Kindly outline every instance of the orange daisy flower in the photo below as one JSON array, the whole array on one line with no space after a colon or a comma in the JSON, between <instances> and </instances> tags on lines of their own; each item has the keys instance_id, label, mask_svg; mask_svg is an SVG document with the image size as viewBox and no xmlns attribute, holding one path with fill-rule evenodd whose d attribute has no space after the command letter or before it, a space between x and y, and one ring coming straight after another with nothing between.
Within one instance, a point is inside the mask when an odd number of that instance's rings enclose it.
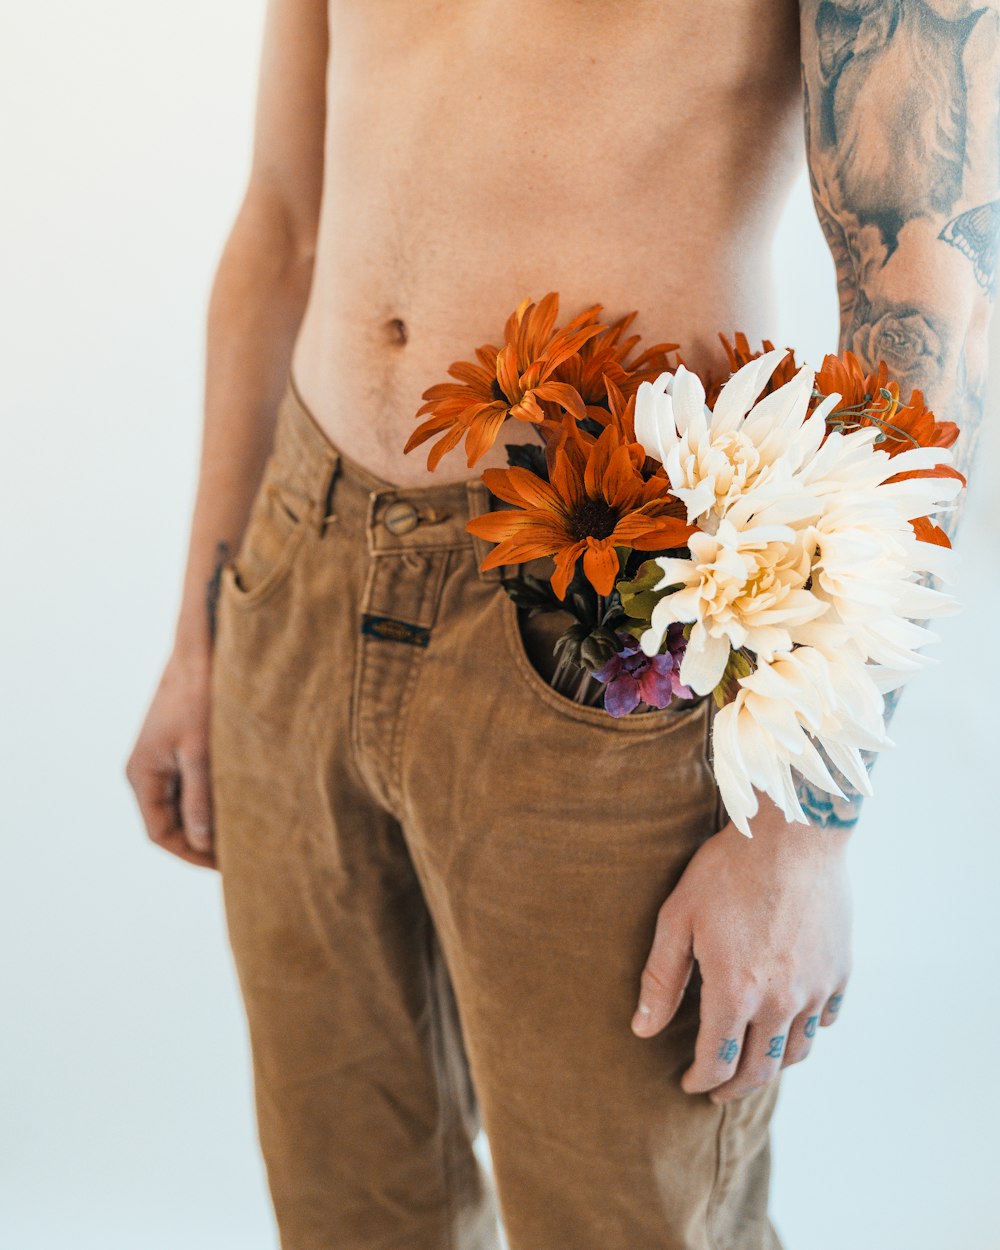
<instances>
[{"instance_id":1,"label":"orange daisy flower","mask_svg":"<svg viewBox=\"0 0 1000 1250\"><path fill-rule=\"evenodd\" d=\"M913 390L908 404L901 405L898 382L888 380L888 367L882 360L874 373L866 373L857 357L848 350L842 357L826 354L821 368L816 375L816 389L824 395L836 392L842 396L841 406L831 416L835 419L839 414L857 426L878 425L884 436L878 446L892 456L914 446L952 447L958 436L958 427L954 422L938 421L927 407L921 390Z\"/></svg>"},{"instance_id":2,"label":"orange daisy flower","mask_svg":"<svg viewBox=\"0 0 1000 1250\"><path fill-rule=\"evenodd\" d=\"M631 361L627 358L640 340L640 336L633 335L621 342L621 336L638 314L635 310L603 328L602 334L589 340L574 354L564 360L553 374L554 378L573 387L582 398L588 415L602 425L608 424L609 402L608 381L613 382L626 397L634 394L643 380L655 380L661 373L674 369L668 354L677 350L678 343L656 343Z\"/></svg>"},{"instance_id":3,"label":"orange daisy flower","mask_svg":"<svg viewBox=\"0 0 1000 1250\"><path fill-rule=\"evenodd\" d=\"M958 439L959 429L956 423L938 420L927 407L921 390L913 389L909 404L901 405L898 382L889 380L887 364L882 360L874 372L866 373L855 353L848 351L841 357L828 354L816 376L816 390L824 395L836 392L842 396L842 404L827 418L833 426L841 422L847 429L875 425L882 431L878 447L891 457L915 446L948 448ZM918 539L938 545L952 546L944 530L926 517L913 519L910 523ZM894 482L916 477L953 477L965 483L965 476L950 465L940 465L932 468L897 474L887 481Z\"/></svg>"},{"instance_id":4,"label":"orange daisy flower","mask_svg":"<svg viewBox=\"0 0 1000 1250\"><path fill-rule=\"evenodd\" d=\"M608 425L596 440L581 431L566 417L561 437L546 446L550 467L549 483L522 467L484 470L483 480L492 493L514 507L477 516L466 524L467 531L498 544L482 563L483 570L507 563L521 563L544 555L556 558L551 584L559 598L564 599L578 559L582 556L584 573L598 594L610 595L620 568L616 546L647 550L661 550L683 546L695 528L685 521L685 508L669 492L665 478L643 479L635 464L643 449L624 440L616 425Z\"/></svg>"},{"instance_id":5,"label":"orange daisy flower","mask_svg":"<svg viewBox=\"0 0 1000 1250\"><path fill-rule=\"evenodd\" d=\"M537 305L525 299L507 320L501 349L488 344L475 350L479 363L456 361L447 370L459 382L436 384L423 392L424 403L415 415L432 414L413 431L403 449L406 453L436 435L441 435L428 454L428 469L435 469L443 455L455 447L464 437L469 468L494 444L501 425L509 417L541 425L547 418L541 402L549 400L581 420L585 415L585 404L573 386L553 378L555 369L589 340L607 329L593 321L602 305L594 305L555 332L559 293L550 291Z\"/></svg>"}]
</instances>

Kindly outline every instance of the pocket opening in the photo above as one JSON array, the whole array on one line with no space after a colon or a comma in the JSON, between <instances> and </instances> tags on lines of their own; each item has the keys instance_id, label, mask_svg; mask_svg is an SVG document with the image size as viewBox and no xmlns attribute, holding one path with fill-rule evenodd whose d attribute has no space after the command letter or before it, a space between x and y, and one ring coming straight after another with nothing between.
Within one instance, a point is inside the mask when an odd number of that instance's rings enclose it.
<instances>
[{"instance_id":1,"label":"pocket opening","mask_svg":"<svg viewBox=\"0 0 1000 1250\"><path fill-rule=\"evenodd\" d=\"M256 604L269 597L284 581L292 565L294 554L308 529L305 522L309 500L266 476L253 505L236 553L228 563L222 583L231 586L233 602L243 606Z\"/></svg>"},{"instance_id":2,"label":"pocket opening","mask_svg":"<svg viewBox=\"0 0 1000 1250\"><path fill-rule=\"evenodd\" d=\"M600 704L594 705L578 702L552 687L535 665L531 652L534 648L526 644L517 604L498 586L497 593L502 601L500 607L507 650L513 666L537 698L562 715L587 722L613 733L651 733L688 723L692 718L704 714L704 700L682 706L673 705L615 718Z\"/></svg>"}]
</instances>

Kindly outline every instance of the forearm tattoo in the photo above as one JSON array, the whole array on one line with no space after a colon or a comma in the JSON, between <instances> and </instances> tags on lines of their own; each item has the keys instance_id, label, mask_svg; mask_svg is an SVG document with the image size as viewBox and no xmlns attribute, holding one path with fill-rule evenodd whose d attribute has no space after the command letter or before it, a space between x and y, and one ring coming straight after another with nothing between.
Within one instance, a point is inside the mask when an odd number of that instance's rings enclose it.
<instances>
[{"instance_id":1,"label":"forearm tattoo","mask_svg":"<svg viewBox=\"0 0 1000 1250\"><path fill-rule=\"evenodd\" d=\"M1000 232L1000 0L801 0L802 77L809 176L818 218L835 261L840 305L840 351L851 350L871 371L884 359L905 400L918 387L937 417L957 421L962 433L953 450L955 466L968 477L981 429L987 378L986 330L997 284L997 243ZM797 777L797 795L809 819L822 827L849 827L858 820L862 796L835 772L846 798L832 797ZM953 540L959 527L962 505L934 519ZM899 698L895 691L885 699L887 724Z\"/></svg>"},{"instance_id":2,"label":"forearm tattoo","mask_svg":"<svg viewBox=\"0 0 1000 1250\"><path fill-rule=\"evenodd\" d=\"M217 544L215 565L212 573L206 585L206 610L210 639L214 640L216 630L217 610L221 580L222 569L229 559L230 555L230 545L223 541Z\"/></svg>"}]
</instances>

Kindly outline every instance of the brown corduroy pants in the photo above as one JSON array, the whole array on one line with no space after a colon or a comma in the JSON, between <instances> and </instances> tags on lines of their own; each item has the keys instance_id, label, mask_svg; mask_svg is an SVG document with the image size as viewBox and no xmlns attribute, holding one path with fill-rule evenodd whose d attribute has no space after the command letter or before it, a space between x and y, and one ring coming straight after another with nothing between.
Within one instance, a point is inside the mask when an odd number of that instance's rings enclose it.
<instances>
[{"instance_id":1,"label":"brown corduroy pants","mask_svg":"<svg viewBox=\"0 0 1000 1250\"><path fill-rule=\"evenodd\" d=\"M692 1060L698 1021L697 976L673 1022L654 1039L638 1039L629 1027L659 908L691 856L724 818L708 763L709 703L616 718L552 691L534 658L545 649L499 583L499 571L478 571L488 545L465 532L465 521L491 506L479 480L402 488L375 477L334 448L288 382L273 447L240 548L223 570L214 659L211 749L217 852L229 935L248 1020L259 1135L283 1250L496 1250L500 1214L510 1250L781 1250L767 1213L770 1120L779 1082L725 1107L680 1090L679 1077ZM472 1147L480 1125L486 1129L493 1175L481 1167Z\"/></svg>"}]
</instances>

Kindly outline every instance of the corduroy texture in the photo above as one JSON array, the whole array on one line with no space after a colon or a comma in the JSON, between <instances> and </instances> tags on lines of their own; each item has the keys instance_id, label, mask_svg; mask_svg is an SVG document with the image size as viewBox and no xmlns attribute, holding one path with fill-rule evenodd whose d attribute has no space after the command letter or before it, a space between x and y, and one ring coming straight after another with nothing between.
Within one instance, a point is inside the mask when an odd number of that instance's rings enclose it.
<instances>
[{"instance_id":1,"label":"corduroy texture","mask_svg":"<svg viewBox=\"0 0 1000 1250\"><path fill-rule=\"evenodd\" d=\"M402 488L378 479L336 450L307 411L290 380L280 409L275 444L239 550L223 571L214 666L211 744L216 837L229 935L249 1023L259 1135L284 1250L497 1250L498 1205L511 1250L781 1250L767 1215L769 1124L779 1083L723 1108L681 1091L678 1078L692 1060L698 1017L697 977L672 1024L653 1040L634 1037L629 1026L659 907L696 849L724 818L707 759L710 703L615 718L553 692L539 672L545 621L522 621L494 572L478 571L488 545L464 532L465 521L491 506L479 481ZM471 1146L480 1123L487 1132L496 1183L480 1168Z\"/></svg>"}]
</instances>

